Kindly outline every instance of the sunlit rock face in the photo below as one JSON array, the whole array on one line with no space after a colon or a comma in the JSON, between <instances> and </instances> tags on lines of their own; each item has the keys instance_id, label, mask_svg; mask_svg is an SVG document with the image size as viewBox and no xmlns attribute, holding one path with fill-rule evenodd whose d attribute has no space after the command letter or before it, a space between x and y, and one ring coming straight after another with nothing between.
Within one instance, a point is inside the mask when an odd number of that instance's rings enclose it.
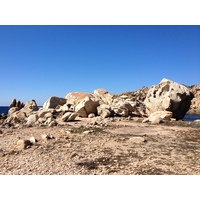
<instances>
[{"instance_id":1,"label":"sunlit rock face","mask_svg":"<svg viewBox=\"0 0 200 200\"><path fill-rule=\"evenodd\" d=\"M64 98L62 98L53 96L51 97L44 103L43 108L44 110L53 109L54 109L58 106L62 106L66 103L66 99Z\"/></svg>"},{"instance_id":2,"label":"sunlit rock face","mask_svg":"<svg viewBox=\"0 0 200 200\"><path fill-rule=\"evenodd\" d=\"M190 91L194 94L194 98L192 99L190 109L188 113L193 114L200 114L200 84L192 86L191 90Z\"/></svg>"},{"instance_id":3,"label":"sunlit rock face","mask_svg":"<svg viewBox=\"0 0 200 200\"><path fill-rule=\"evenodd\" d=\"M157 111L171 111L173 114L173 118L180 119L182 119L185 115L189 109L191 103L192 95L189 89L185 86L165 78L161 80L161 82L157 85L153 85L149 90L147 94L146 98L144 102L146 107L146 111L148 115Z\"/></svg>"}]
</instances>

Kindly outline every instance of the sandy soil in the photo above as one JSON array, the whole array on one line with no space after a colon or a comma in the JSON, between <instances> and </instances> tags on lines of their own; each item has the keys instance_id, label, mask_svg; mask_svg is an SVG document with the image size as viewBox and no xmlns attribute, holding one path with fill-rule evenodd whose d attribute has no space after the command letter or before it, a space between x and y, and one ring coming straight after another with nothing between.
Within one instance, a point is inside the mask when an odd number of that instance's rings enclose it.
<instances>
[{"instance_id":1,"label":"sandy soil","mask_svg":"<svg viewBox=\"0 0 200 200\"><path fill-rule=\"evenodd\" d=\"M137 120L108 120L104 123L94 122L94 119L82 119L74 122L70 122L54 127L30 127L1 129L0 140L0 174L16 174L14 175L23 174L23 175L30 174L34 175L41 174L57 174L66 175L70 174L77 175L81 174L85 175L116 174L131 175L129 174L146 175L156 175L163 174L167 175L174 174L200 174L200 167L199 163L200 157L200 126L185 122L177 123L178 122L155 125L145 123L137 122ZM16 150L16 142L20 139L28 139L33 135L38 141L24 150ZM42 139L43 134L49 135L49 139Z\"/></svg>"}]
</instances>

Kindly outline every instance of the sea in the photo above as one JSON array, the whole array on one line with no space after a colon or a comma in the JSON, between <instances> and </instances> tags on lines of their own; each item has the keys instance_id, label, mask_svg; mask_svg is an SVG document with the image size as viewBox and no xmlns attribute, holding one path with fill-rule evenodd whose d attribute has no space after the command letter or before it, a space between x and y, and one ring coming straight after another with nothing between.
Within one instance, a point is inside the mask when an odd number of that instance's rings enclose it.
<instances>
[{"instance_id":1,"label":"sea","mask_svg":"<svg viewBox=\"0 0 200 200\"><path fill-rule=\"evenodd\" d=\"M200 119L200 114L186 114L184 118L182 119L185 121L192 121ZM4 113L7 114L8 114L9 106L0 106L0 114ZM40 107L42 107L41 105Z\"/></svg>"}]
</instances>

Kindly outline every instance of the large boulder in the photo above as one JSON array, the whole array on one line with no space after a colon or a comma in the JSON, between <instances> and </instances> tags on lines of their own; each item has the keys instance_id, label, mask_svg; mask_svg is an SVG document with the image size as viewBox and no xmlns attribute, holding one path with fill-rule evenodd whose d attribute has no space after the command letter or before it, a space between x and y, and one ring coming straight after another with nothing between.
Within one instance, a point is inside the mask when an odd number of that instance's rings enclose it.
<instances>
[{"instance_id":1,"label":"large boulder","mask_svg":"<svg viewBox=\"0 0 200 200\"><path fill-rule=\"evenodd\" d=\"M55 109L57 106L62 106L66 103L66 99L64 98L62 98L53 96L49 98L43 105L43 109L46 110L50 109L51 108Z\"/></svg>"},{"instance_id":2,"label":"large boulder","mask_svg":"<svg viewBox=\"0 0 200 200\"><path fill-rule=\"evenodd\" d=\"M111 116L111 112L110 109L107 105L103 104L97 107L97 115L98 115L104 118L109 117Z\"/></svg>"},{"instance_id":3,"label":"large boulder","mask_svg":"<svg viewBox=\"0 0 200 200\"><path fill-rule=\"evenodd\" d=\"M68 121L66 122L71 121L75 120L75 119L77 115L78 114L76 114L72 112L66 112L62 117L62 121Z\"/></svg>"},{"instance_id":4,"label":"large boulder","mask_svg":"<svg viewBox=\"0 0 200 200\"><path fill-rule=\"evenodd\" d=\"M182 119L185 115L189 109L190 107L192 96L189 89L185 86L172 81L164 78L159 84L155 86L155 85L150 88L148 92L144 102L146 106L146 111L148 115L157 111L171 111L173 114L173 118L180 119Z\"/></svg>"},{"instance_id":5,"label":"large boulder","mask_svg":"<svg viewBox=\"0 0 200 200\"><path fill-rule=\"evenodd\" d=\"M38 119L39 118L37 114L34 114L30 115L27 119L27 124L30 125L34 124Z\"/></svg>"},{"instance_id":6,"label":"large boulder","mask_svg":"<svg viewBox=\"0 0 200 200\"><path fill-rule=\"evenodd\" d=\"M97 112L97 106L99 106L98 100L96 103L96 101L92 101L90 97L86 97L75 107L75 111L79 117L86 117L91 113L92 113L96 114Z\"/></svg>"},{"instance_id":7,"label":"large boulder","mask_svg":"<svg viewBox=\"0 0 200 200\"><path fill-rule=\"evenodd\" d=\"M189 109L188 113L193 114L200 114L200 84L192 86L191 90L190 90L194 96L194 97L191 102L190 111Z\"/></svg>"},{"instance_id":8,"label":"large boulder","mask_svg":"<svg viewBox=\"0 0 200 200\"><path fill-rule=\"evenodd\" d=\"M164 121L162 120L170 120L172 118L173 114L172 112L168 111L157 111L155 112L150 114L150 116L146 119L142 121L144 122L148 122L148 121L152 123L156 123L154 124L159 123Z\"/></svg>"},{"instance_id":9,"label":"large boulder","mask_svg":"<svg viewBox=\"0 0 200 200\"><path fill-rule=\"evenodd\" d=\"M76 106L77 105L86 97L90 97L91 95L89 93L83 92L70 92L72 93L68 93L65 97L67 106L68 105L72 105Z\"/></svg>"},{"instance_id":10,"label":"large boulder","mask_svg":"<svg viewBox=\"0 0 200 200\"><path fill-rule=\"evenodd\" d=\"M39 109L35 100L34 100L27 102L24 106L24 107L20 109L20 108L16 106L17 107L13 107L11 106L8 112L8 116L6 120L5 119L5 123L8 123L14 125L17 123L23 122L24 121L31 115L37 113L35 112L39 110ZM13 100L11 104L13 103L14 106L15 101Z\"/></svg>"},{"instance_id":11,"label":"large boulder","mask_svg":"<svg viewBox=\"0 0 200 200\"><path fill-rule=\"evenodd\" d=\"M94 90L92 94L92 99L93 101L97 101L101 104L105 104L110 105L113 103L114 97L116 95L110 94L109 94L107 90L100 88L101 89Z\"/></svg>"},{"instance_id":12,"label":"large boulder","mask_svg":"<svg viewBox=\"0 0 200 200\"><path fill-rule=\"evenodd\" d=\"M25 113L27 117L31 115L31 113L32 115L34 111L35 112L39 110L39 109L35 100L31 100L33 101L26 102L25 106L21 109L20 108L20 112L24 112Z\"/></svg>"}]
</instances>

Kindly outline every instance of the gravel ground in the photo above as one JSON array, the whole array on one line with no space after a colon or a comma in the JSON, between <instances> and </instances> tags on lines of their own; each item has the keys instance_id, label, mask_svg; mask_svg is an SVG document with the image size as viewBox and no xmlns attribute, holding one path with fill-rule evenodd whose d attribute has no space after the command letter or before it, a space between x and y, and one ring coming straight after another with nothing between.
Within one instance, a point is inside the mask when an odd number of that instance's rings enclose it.
<instances>
[{"instance_id":1,"label":"gravel ground","mask_svg":"<svg viewBox=\"0 0 200 200\"><path fill-rule=\"evenodd\" d=\"M13 128L1 129L0 140L0 174L3 175L59 175L106 175L110 174L127 175L133 174L138 175L142 175L146 174L153 175L163 174L167 175L174 174L200 174L200 168L199 164L200 154L200 130L199 126L194 126L190 124L164 124L158 125L146 124L130 120L122 120L108 123L104 126L93 125L87 127L88 121L79 121L67 123L63 125L54 127L35 127ZM22 150L16 149L16 142L20 139L28 139L33 136L38 141ZM49 137L43 140L44 135Z\"/></svg>"}]
</instances>

